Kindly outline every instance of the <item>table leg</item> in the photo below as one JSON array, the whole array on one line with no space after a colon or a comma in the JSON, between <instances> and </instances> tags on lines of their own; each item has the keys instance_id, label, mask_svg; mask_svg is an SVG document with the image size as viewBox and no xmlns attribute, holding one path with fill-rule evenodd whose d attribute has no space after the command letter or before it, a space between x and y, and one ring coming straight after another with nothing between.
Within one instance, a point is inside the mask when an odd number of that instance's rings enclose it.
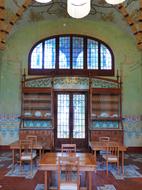
<instances>
[{"instance_id":1,"label":"table leg","mask_svg":"<svg viewBox=\"0 0 142 190\"><path fill-rule=\"evenodd\" d=\"M48 186L47 181L47 171L44 171L44 190L47 190L47 184Z\"/></svg>"},{"instance_id":2,"label":"table leg","mask_svg":"<svg viewBox=\"0 0 142 190\"><path fill-rule=\"evenodd\" d=\"M16 150L12 149L12 171L14 169L15 163L15 151Z\"/></svg>"},{"instance_id":3,"label":"table leg","mask_svg":"<svg viewBox=\"0 0 142 190\"><path fill-rule=\"evenodd\" d=\"M90 170L88 173L88 182L89 190L92 190L92 172Z\"/></svg>"},{"instance_id":4,"label":"table leg","mask_svg":"<svg viewBox=\"0 0 142 190\"><path fill-rule=\"evenodd\" d=\"M124 151L122 151L122 173L124 176Z\"/></svg>"},{"instance_id":5,"label":"table leg","mask_svg":"<svg viewBox=\"0 0 142 190\"><path fill-rule=\"evenodd\" d=\"M94 150L94 157L95 163L97 161L96 156L96 150Z\"/></svg>"},{"instance_id":6,"label":"table leg","mask_svg":"<svg viewBox=\"0 0 142 190\"><path fill-rule=\"evenodd\" d=\"M41 160L41 149L39 149L39 157Z\"/></svg>"}]
</instances>

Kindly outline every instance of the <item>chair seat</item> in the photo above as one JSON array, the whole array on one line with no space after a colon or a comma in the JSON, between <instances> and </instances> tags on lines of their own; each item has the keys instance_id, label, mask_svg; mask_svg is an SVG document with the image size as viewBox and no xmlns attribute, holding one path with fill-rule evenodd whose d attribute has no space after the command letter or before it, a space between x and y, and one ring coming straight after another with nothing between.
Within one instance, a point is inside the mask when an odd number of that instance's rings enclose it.
<instances>
[{"instance_id":1,"label":"chair seat","mask_svg":"<svg viewBox=\"0 0 142 190\"><path fill-rule=\"evenodd\" d=\"M35 151L33 151L31 155L31 153L22 152L21 159L22 160L29 160L33 159L37 156Z\"/></svg>"},{"instance_id":2,"label":"chair seat","mask_svg":"<svg viewBox=\"0 0 142 190\"><path fill-rule=\"evenodd\" d=\"M113 155L110 155L106 156L108 155L103 155L103 157L104 159L109 161L112 162L114 161L115 163L118 159L117 160L117 156Z\"/></svg>"},{"instance_id":3,"label":"chair seat","mask_svg":"<svg viewBox=\"0 0 142 190\"><path fill-rule=\"evenodd\" d=\"M101 150L99 151L100 155L108 154L107 153L107 151L105 150Z\"/></svg>"},{"instance_id":4,"label":"chair seat","mask_svg":"<svg viewBox=\"0 0 142 190\"><path fill-rule=\"evenodd\" d=\"M61 183L60 186L60 190L77 190L77 184L73 183Z\"/></svg>"}]
</instances>

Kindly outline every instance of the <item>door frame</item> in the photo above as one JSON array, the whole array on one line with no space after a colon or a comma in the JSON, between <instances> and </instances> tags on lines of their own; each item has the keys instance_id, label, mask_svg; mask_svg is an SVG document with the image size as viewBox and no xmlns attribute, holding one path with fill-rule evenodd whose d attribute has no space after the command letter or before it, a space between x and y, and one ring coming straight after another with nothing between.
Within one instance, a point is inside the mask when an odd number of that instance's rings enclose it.
<instances>
[{"instance_id":1,"label":"door frame","mask_svg":"<svg viewBox=\"0 0 142 190\"><path fill-rule=\"evenodd\" d=\"M58 89L54 90L54 96L53 100L54 104L54 140L55 150L59 150L61 148L61 144L66 143L75 143L77 145L77 149L82 151L88 149L88 129L89 131L88 126L89 126L88 123L89 112L88 109L89 111L89 106L88 101L89 103L89 97L88 90L84 89L86 90L70 89L63 89L57 90ZM60 94L84 94L85 96L85 139L81 140L82 139L70 139L70 142L69 139L63 139L65 138L59 139L57 139L57 95ZM73 123L72 125L71 123L71 129L72 127Z\"/></svg>"}]
</instances>

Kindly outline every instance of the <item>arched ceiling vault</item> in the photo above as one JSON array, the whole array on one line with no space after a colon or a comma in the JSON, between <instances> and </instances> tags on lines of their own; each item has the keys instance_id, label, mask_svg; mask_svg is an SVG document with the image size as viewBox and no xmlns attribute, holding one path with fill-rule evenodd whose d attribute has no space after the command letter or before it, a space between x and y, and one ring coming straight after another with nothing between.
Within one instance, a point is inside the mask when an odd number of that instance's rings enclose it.
<instances>
[{"instance_id":1,"label":"arched ceiling vault","mask_svg":"<svg viewBox=\"0 0 142 190\"><path fill-rule=\"evenodd\" d=\"M60 16L65 17L69 17L66 12L64 15L61 15L62 10L61 12L58 6L58 12L57 10L57 6L55 10L54 7L55 5L60 5L60 8L64 9L65 12L66 10L66 0L54 0L52 4L46 5L42 5L37 3L33 0L21 0L19 5L19 0L0 0L0 50L6 49L5 48L6 40L11 33L13 29L16 25L19 20L23 20L24 15L29 13L26 12L30 9L29 15L37 14L38 16L39 10L43 10L39 14L46 12L47 16L56 14L60 12ZM137 47L141 50L142 50L142 0L126 0L126 2L118 5L114 7L114 6L107 6L104 0L92 0L91 11L88 17L92 19L94 15L95 19L98 13L101 19L106 20L108 19L113 20L113 17L114 13L118 12L119 16L130 30L130 35L133 35L135 39ZM102 10L104 7L106 12L107 10L107 17L106 15ZM14 4L16 8L12 7L12 3ZM10 6L13 8L10 11ZM8 13L10 12L11 14Z\"/></svg>"}]
</instances>

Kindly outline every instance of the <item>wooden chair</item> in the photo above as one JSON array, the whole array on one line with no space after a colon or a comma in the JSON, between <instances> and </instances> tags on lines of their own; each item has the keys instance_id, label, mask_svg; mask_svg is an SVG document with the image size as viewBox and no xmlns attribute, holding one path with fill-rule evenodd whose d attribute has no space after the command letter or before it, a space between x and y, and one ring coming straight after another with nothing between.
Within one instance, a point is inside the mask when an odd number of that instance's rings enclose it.
<instances>
[{"instance_id":1,"label":"wooden chair","mask_svg":"<svg viewBox=\"0 0 142 190\"><path fill-rule=\"evenodd\" d=\"M60 156L62 157L58 157L58 190L79 190L80 186L80 182L79 167L79 157L74 157L70 156L66 157L67 156Z\"/></svg>"},{"instance_id":2,"label":"wooden chair","mask_svg":"<svg viewBox=\"0 0 142 190\"><path fill-rule=\"evenodd\" d=\"M102 136L100 137L99 138L99 142L105 143L106 146L106 142L107 144L110 140L110 137L106 136ZM102 156L106 154L106 150L100 150L100 152L99 152L101 156L102 157L104 157Z\"/></svg>"},{"instance_id":3,"label":"wooden chair","mask_svg":"<svg viewBox=\"0 0 142 190\"><path fill-rule=\"evenodd\" d=\"M30 162L30 173L32 176L33 172L33 160L36 158L37 154L36 156L36 151L33 150L33 144L32 140L21 140L20 143L20 147L19 151L20 150L19 156L20 168L22 173L22 163L26 162Z\"/></svg>"},{"instance_id":4,"label":"wooden chair","mask_svg":"<svg viewBox=\"0 0 142 190\"><path fill-rule=\"evenodd\" d=\"M107 144L107 150L106 148L107 152L106 155L103 155L104 160L105 158L106 164L106 173L108 176L108 164L111 163L116 163L117 165L118 173L119 175L119 145L118 147L117 143L111 143L111 142Z\"/></svg>"},{"instance_id":5,"label":"wooden chair","mask_svg":"<svg viewBox=\"0 0 142 190\"><path fill-rule=\"evenodd\" d=\"M27 140L31 140L33 144L33 145L37 145L37 136L35 135L27 135L26 138Z\"/></svg>"},{"instance_id":6,"label":"wooden chair","mask_svg":"<svg viewBox=\"0 0 142 190\"><path fill-rule=\"evenodd\" d=\"M76 144L62 144L61 147L61 152L63 153L64 152L68 152L68 153L72 152L76 152Z\"/></svg>"}]
</instances>

